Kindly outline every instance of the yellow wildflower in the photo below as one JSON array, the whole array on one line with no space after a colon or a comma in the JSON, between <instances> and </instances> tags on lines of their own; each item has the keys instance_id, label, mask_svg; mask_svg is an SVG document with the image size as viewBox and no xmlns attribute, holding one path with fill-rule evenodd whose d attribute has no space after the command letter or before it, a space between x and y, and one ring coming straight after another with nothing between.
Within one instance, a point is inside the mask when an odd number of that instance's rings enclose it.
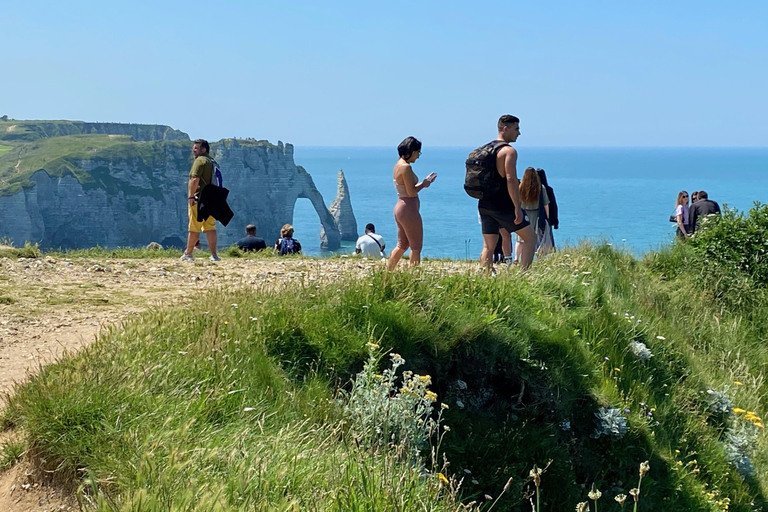
<instances>
[{"instance_id":1,"label":"yellow wildflower","mask_svg":"<svg viewBox=\"0 0 768 512\"><path fill-rule=\"evenodd\" d=\"M375 350L375 349L379 349L381 347L377 344L372 342L370 342L366 344L368 347Z\"/></svg>"},{"instance_id":2,"label":"yellow wildflower","mask_svg":"<svg viewBox=\"0 0 768 512\"><path fill-rule=\"evenodd\" d=\"M734 381L734 385L738 386L742 386L743 384L742 382L738 381Z\"/></svg>"},{"instance_id":3,"label":"yellow wildflower","mask_svg":"<svg viewBox=\"0 0 768 512\"><path fill-rule=\"evenodd\" d=\"M754 424L755 426L761 429L764 429L764 425L761 421L758 421L754 422Z\"/></svg>"},{"instance_id":4,"label":"yellow wildflower","mask_svg":"<svg viewBox=\"0 0 768 512\"><path fill-rule=\"evenodd\" d=\"M735 407L731 410L736 414L741 414L746 412L747 411L743 409L738 407Z\"/></svg>"},{"instance_id":5,"label":"yellow wildflower","mask_svg":"<svg viewBox=\"0 0 768 512\"><path fill-rule=\"evenodd\" d=\"M449 481L445 475L441 472L439 472L437 476L440 483L443 484L448 485L449 483Z\"/></svg>"},{"instance_id":6,"label":"yellow wildflower","mask_svg":"<svg viewBox=\"0 0 768 512\"><path fill-rule=\"evenodd\" d=\"M423 382L427 382L431 381L431 376L427 375L418 375L419 380L420 380Z\"/></svg>"},{"instance_id":7,"label":"yellow wildflower","mask_svg":"<svg viewBox=\"0 0 768 512\"><path fill-rule=\"evenodd\" d=\"M622 371L621 370L619 367L615 367L614 370L618 372Z\"/></svg>"},{"instance_id":8,"label":"yellow wildflower","mask_svg":"<svg viewBox=\"0 0 768 512\"><path fill-rule=\"evenodd\" d=\"M425 393L425 398L432 402L435 402L437 399L437 394L431 391L427 390Z\"/></svg>"},{"instance_id":9,"label":"yellow wildflower","mask_svg":"<svg viewBox=\"0 0 768 512\"><path fill-rule=\"evenodd\" d=\"M449 406L447 404L443 403L441 403L441 409L446 410L444 409L449 409Z\"/></svg>"}]
</instances>

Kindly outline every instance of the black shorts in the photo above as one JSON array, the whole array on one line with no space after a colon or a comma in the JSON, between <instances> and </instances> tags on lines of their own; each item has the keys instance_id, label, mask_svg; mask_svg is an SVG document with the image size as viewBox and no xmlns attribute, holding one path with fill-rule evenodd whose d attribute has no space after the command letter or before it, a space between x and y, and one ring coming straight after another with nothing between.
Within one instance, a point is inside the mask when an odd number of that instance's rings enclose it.
<instances>
[{"instance_id":1,"label":"black shorts","mask_svg":"<svg viewBox=\"0 0 768 512\"><path fill-rule=\"evenodd\" d=\"M515 224L515 214L514 210L508 211L500 211L490 210L483 208L478 208L480 216L481 224L482 234L499 234L499 228L504 228L511 233L530 225L525 211L523 211L523 220L520 224Z\"/></svg>"}]
</instances>

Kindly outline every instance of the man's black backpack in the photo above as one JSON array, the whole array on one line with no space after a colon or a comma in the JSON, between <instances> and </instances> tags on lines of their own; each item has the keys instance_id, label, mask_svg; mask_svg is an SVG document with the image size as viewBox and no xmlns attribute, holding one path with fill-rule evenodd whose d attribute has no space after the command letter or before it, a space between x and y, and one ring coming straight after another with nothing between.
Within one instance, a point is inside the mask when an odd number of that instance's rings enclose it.
<instances>
[{"instance_id":1,"label":"man's black backpack","mask_svg":"<svg viewBox=\"0 0 768 512\"><path fill-rule=\"evenodd\" d=\"M470 153L466 162L466 171L464 188L468 195L477 199L488 199L499 193L501 189L500 185L500 181L497 176L496 157L500 147L507 145L505 141L494 140L474 150Z\"/></svg>"}]
</instances>

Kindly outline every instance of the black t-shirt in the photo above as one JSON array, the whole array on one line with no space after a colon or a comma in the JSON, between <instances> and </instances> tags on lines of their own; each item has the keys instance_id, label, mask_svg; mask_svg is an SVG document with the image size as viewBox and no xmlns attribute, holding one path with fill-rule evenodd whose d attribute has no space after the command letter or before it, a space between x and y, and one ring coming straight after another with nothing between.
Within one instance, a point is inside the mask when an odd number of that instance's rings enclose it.
<instances>
[{"instance_id":1,"label":"black t-shirt","mask_svg":"<svg viewBox=\"0 0 768 512\"><path fill-rule=\"evenodd\" d=\"M515 207L508 191L506 177L499 175L497 169L494 173L494 177L497 181L498 185L498 192L493 196L487 199L479 200L478 205L479 208L495 211L514 211Z\"/></svg>"},{"instance_id":2,"label":"black t-shirt","mask_svg":"<svg viewBox=\"0 0 768 512\"><path fill-rule=\"evenodd\" d=\"M244 251L255 251L262 250L268 248L264 240L253 235L247 235L247 236L238 241L237 244L238 248Z\"/></svg>"}]
</instances>

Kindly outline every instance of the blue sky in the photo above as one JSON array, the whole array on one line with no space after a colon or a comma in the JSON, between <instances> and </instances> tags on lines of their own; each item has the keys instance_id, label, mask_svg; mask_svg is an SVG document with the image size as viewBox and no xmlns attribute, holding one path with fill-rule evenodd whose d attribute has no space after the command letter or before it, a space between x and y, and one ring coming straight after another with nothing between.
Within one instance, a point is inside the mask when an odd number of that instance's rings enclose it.
<instances>
[{"instance_id":1,"label":"blue sky","mask_svg":"<svg viewBox=\"0 0 768 512\"><path fill-rule=\"evenodd\" d=\"M464 2L423 0L376 2L269 2L225 1L45 2L29 0L2 5L0 113L19 119L69 119L169 124L197 138L252 137L309 146L389 146L412 134L433 146L475 146L493 137L497 116L509 112L521 118L521 144L532 146L768 146L768 2L656 1L635 2L615 1Z\"/></svg>"}]
</instances>

